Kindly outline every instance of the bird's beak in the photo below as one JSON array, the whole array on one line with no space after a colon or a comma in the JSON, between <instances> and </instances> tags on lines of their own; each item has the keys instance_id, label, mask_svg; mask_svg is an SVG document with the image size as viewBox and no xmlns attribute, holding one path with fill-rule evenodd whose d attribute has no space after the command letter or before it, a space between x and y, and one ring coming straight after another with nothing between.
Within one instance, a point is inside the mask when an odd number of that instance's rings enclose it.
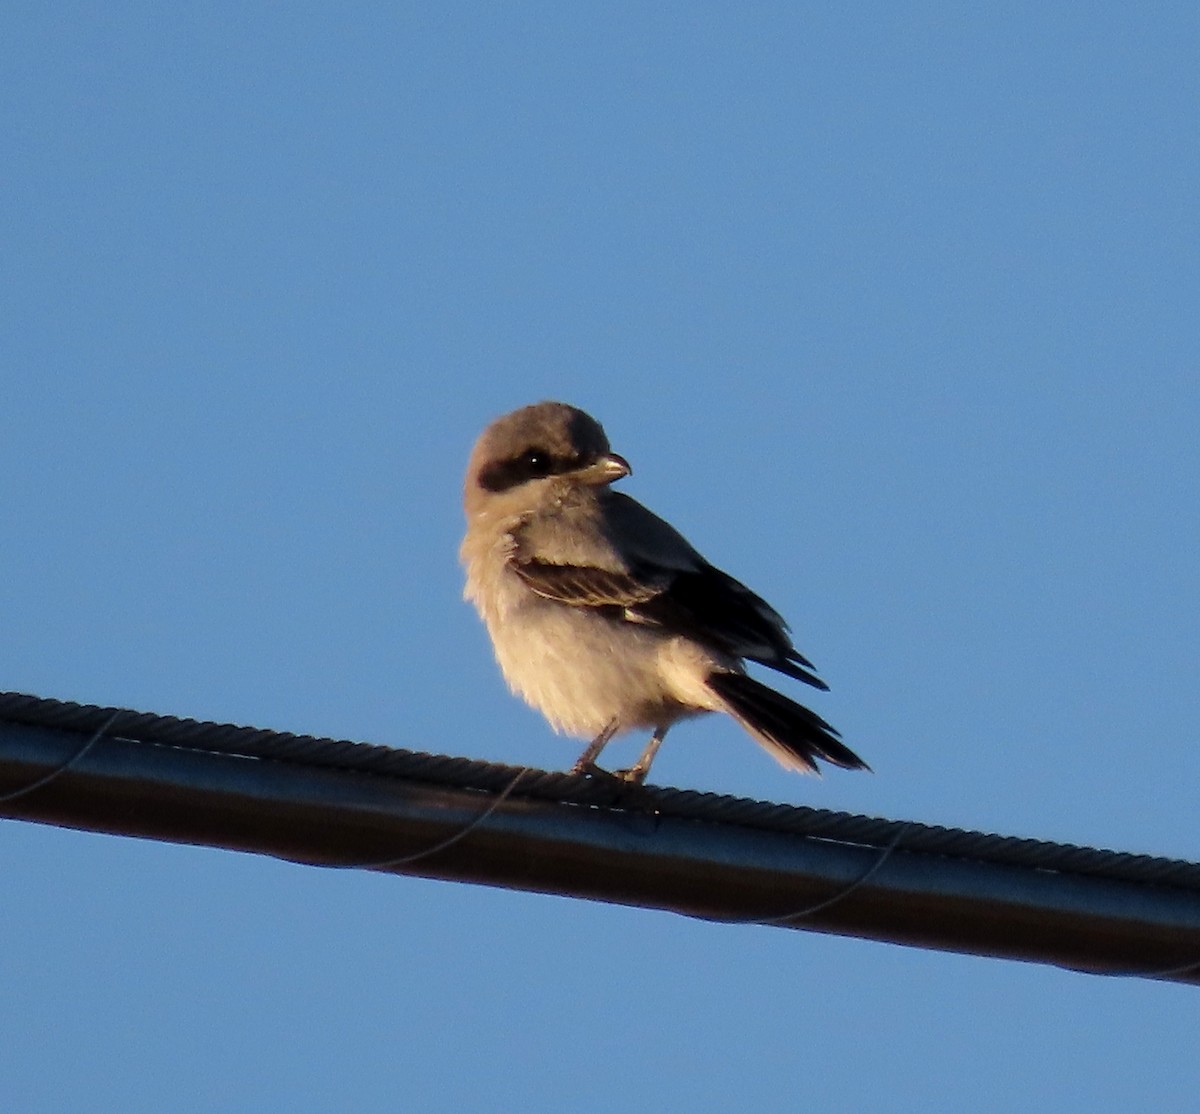
<instances>
[{"instance_id":1,"label":"bird's beak","mask_svg":"<svg viewBox=\"0 0 1200 1114\"><path fill-rule=\"evenodd\" d=\"M622 457L614 452L602 456L592 463L574 473L580 482L598 486L610 484L632 473L631 465Z\"/></svg>"}]
</instances>

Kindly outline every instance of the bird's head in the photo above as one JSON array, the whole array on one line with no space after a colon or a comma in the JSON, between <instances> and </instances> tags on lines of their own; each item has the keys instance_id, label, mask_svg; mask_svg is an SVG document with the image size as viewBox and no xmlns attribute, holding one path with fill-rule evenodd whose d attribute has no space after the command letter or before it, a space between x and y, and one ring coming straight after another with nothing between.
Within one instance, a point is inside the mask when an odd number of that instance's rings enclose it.
<instances>
[{"instance_id":1,"label":"bird's head","mask_svg":"<svg viewBox=\"0 0 1200 1114\"><path fill-rule=\"evenodd\" d=\"M507 504L511 499L536 505L544 498L553 498L569 486L604 486L632 473L629 463L612 451L602 426L583 410L559 402L543 402L518 409L493 421L478 439L469 461L464 490L464 503L468 514L500 502Z\"/></svg>"}]
</instances>

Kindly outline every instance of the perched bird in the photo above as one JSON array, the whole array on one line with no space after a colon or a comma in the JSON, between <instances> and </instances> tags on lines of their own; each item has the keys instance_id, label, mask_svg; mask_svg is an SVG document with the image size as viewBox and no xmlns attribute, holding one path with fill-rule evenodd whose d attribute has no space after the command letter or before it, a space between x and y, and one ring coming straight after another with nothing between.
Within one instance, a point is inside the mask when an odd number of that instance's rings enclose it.
<instances>
[{"instance_id":1,"label":"perched bird","mask_svg":"<svg viewBox=\"0 0 1200 1114\"><path fill-rule=\"evenodd\" d=\"M602 426L582 410L558 402L542 402L509 413L487 426L471 453L463 493L468 528L459 553L466 570L465 597L474 603L489 632L500 668L511 689L544 714L557 731L591 740L572 772L600 772L595 761L614 734L639 727L654 731L637 764L616 776L641 783L670 726L681 719L712 711L728 713L785 768L817 773L817 758L847 769L868 769L821 717L745 674L745 658L823 690L828 688L792 643L783 619L758 595L707 562L675 528L610 485L632 472L626 460L612 451Z\"/></svg>"}]
</instances>

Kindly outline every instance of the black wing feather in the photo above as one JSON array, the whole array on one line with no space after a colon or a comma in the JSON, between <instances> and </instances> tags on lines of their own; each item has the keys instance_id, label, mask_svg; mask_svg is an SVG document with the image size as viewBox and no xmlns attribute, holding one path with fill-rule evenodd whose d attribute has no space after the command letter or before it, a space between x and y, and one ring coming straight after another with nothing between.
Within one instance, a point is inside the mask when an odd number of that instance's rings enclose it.
<instances>
[{"instance_id":1,"label":"black wing feather","mask_svg":"<svg viewBox=\"0 0 1200 1114\"><path fill-rule=\"evenodd\" d=\"M731 655L755 661L823 690L829 687L810 671L814 666L792 646L782 620L765 601L728 574L706 563L690 571L635 566L632 571L618 571L589 566L561 565L515 557L510 566L532 590L544 597L574 606L618 609L624 619L661 627L714 646Z\"/></svg>"},{"instance_id":2,"label":"black wing feather","mask_svg":"<svg viewBox=\"0 0 1200 1114\"><path fill-rule=\"evenodd\" d=\"M729 653L755 661L823 690L829 687L810 671L813 665L793 648L783 621L763 599L732 577L713 566L705 564L695 571L676 573L666 591L631 610L644 621L650 621L715 645Z\"/></svg>"}]
</instances>

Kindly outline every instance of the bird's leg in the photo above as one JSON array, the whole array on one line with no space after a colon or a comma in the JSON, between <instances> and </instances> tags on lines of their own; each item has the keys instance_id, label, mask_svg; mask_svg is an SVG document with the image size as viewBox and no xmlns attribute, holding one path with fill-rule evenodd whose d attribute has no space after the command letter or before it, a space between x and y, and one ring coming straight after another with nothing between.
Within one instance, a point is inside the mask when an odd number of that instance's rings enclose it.
<instances>
[{"instance_id":1,"label":"bird's leg","mask_svg":"<svg viewBox=\"0 0 1200 1114\"><path fill-rule=\"evenodd\" d=\"M607 773L597 767L596 760L606 745L617 731L619 726L619 720L614 717L588 745L571 769L571 774L582 774Z\"/></svg>"},{"instance_id":2,"label":"bird's leg","mask_svg":"<svg viewBox=\"0 0 1200 1114\"><path fill-rule=\"evenodd\" d=\"M636 784L642 784L647 776L651 764L669 728L661 725L653 734L635 765L628 769L617 772L617 776L626 781Z\"/></svg>"}]
</instances>

